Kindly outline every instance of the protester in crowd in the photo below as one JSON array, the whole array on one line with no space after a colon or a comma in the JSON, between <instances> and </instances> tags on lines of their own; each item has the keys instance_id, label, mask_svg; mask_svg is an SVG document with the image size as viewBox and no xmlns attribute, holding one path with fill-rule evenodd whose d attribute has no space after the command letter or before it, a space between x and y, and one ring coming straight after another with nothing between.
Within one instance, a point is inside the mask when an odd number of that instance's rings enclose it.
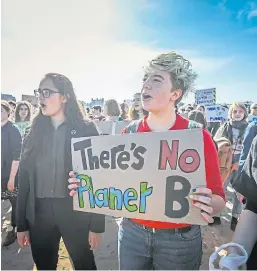
<instances>
[{"instance_id":1,"label":"protester in crowd","mask_svg":"<svg viewBox=\"0 0 257 271\"><path fill-rule=\"evenodd\" d=\"M257 118L257 103L253 103L250 107L250 113L248 117L248 122L252 122L254 119L256 122Z\"/></svg>"},{"instance_id":2,"label":"protester in crowd","mask_svg":"<svg viewBox=\"0 0 257 271\"><path fill-rule=\"evenodd\" d=\"M121 117L124 121L125 120L128 118L129 106L128 107L127 103L123 102L125 103L120 104L121 112Z\"/></svg>"},{"instance_id":3,"label":"protester in crowd","mask_svg":"<svg viewBox=\"0 0 257 271\"><path fill-rule=\"evenodd\" d=\"M205 117L205 106L203 105L198 105L196 108L196 110L200 111Z\"/></svg>"},{"instance_id":4,"label":"protester in crowd","mask_svg":"<svg viewBox=\"0 0 257 271\"><path fill-rule=\"evenodd\" d=\"M7 101L1 101L1 158L1 199L9 199L12 207L11 222L12 230L7 232L7 236L2 245L4 246L8 246L14 242L16 238L16 218L17 186L17 175L19 164L21 149L21 143L22 141L20 133L17 127L9 120L10 114L12 109Z\"/></svg>"},{"instance_id":5,"label":"protester in crowd","mask_svg":"<svg viewBox=\"0 0 257 271\"><path fill-rule=\"evenodd\" d=\"M104 104L103 111L103 115L105 116L105 120L108 121L119 121L123 120L120 115L121 113L121 111L119 105L117 101L113 99L109 99L111 100L106 100Z\"/></svg>"},{"instance_id":6,"label":"protester in crowd","mask_svg":"<svg viewBox=\"0 0 257 271\"><path fill-rule=\"evenodd\" d=\"M102 110L101 106L94 106L92 112L92 113L94 120L98 121L102 121L106 119L105 118L102 114Z\"/></svg>"},{"instance_id":7,"label":"protester in crowd","mask_svg":"<svg viewBox=\"0 0 257 271\"><path fill-rule=\"evenodd\" d=\"M129 119L132 120L136 120L144 118L148 113L148 112L143 109L142 104L141 97L140 93L135 93L133 97L133 104L130 106L129 111Z\"/></svg>"},{"instance_id":8,"label":"protester in crowd","mask_svg":"<svg viewBox=\"0 0 257 271\"><path fill-rule=\"evenodd\" d=\"M251 148L248 156L243 166L242 170L239 174L234 183L237 191L241 194L246 198L246 206L244 210L241 215L234 234L232 239L232 243L240 244L246 251L249 256L247 263L247 270L257 270L257 257L256 259L257 251L257 189L257 135L253 140ZM230 270L235 269L242 270L243 266L238 266L236 261L242 254L241 249L237 248L231 244L231 246L228 246L228 253L225 260L221 257L220 261L231 267Z\"/></svg>"},{"instance_id":9,"label":"protester in crowd","mask_svg":"<svg viewBox=\"0 0 257 271\"><path fill-rule=\"evenodd\" d=\"M180 223L170 223L164 222L124 218L120 224L119 233L119 264L121 270L152 270L157 269L164 270L199 270L202 256L202 244L201 231L199 225L191 225ZM190 121L175 113L175 105L179 103L185 93L189 91L196 77L195 73L191 69L191 64L181 56L173 52L160 55L155 59L151 61L146 71L145 77L141 93L142 98L143 108L149 112L149 115L140 120L132 122L124 131L124 133L137 132L152 132L172 130L181 130L190 128ZM201 214L207 222L212 222L212 215L222 210L225 204L224 196L219 170L217 153L212 139L209 133L203 129L202 131L203 135L204 153L206 168L206 188L194 188L190 197L193 205L202 210ZM70 195L75 195L78 181L73 173L69 187L71 190ZM195 128L200 126L194 122Z\"/></svg>"},{"instance_id":10,"label":"protester in crowd","mask_svg":"<svg viewBox=\"0 0 257 271\"><path fill-rule=\"evenodd\" d=\"M15 123L18 128L20 132L22 137L24 136L26 128L29 126L32 114L31 109L32 107L30 103L26 101L20 101L22 102L18 102L16 107L15 114Z\"/></svg>"},{"instance_id":11,"label":"protester in crowd","mask_svg":"<svg viewBox=\"0 0 257 271\"><path fill-rule=\"evenodd\" d=\"M9 104L11 109L9 120L14 121L15 117L16 102L14 101L8 101Z\"/></svg>"},{"instance_id":12,"label":"protester in crowd","mask_svg":"<svg viewBox=\"0 0 257 271\"><path fill-rule=\"evenodd\" d=\"M17 206L17 232L18 242L21 247L30 244L34 261L38 270L56 270L58 259L59 242L62 237L75 269L84 270L96 269L94 257L92 249L96 248L100 243L101 237L100 233L104 232L105 224L103 215L90 213L74 212L72 199L68 196L67 179L72 168L71 145L71 138L97 136L98 133L94 124L85 121L78 105L72 84L68 78L59 74L49 73L40 81L39 89L35 90L35 95L39 98L40 106L40 111L34 119L30 130L25 137L22 151L20 166L18 199Z\"/></svg>"},{"instance_id":13,"label":"protester in crowd","mask_svg":"<svg viewBox=\"0 0 257 271\"><path fill-rule=\"evenodd\" d=\"M216 140L223 137L227 139L231 142L232 148L232 165L231 172L228 178L225 182L224 186L225 190L229 184L233 182L236 177L237 173L238 164L242 147L245 130L247 126L247 121L246 123L247 115L247 110L243 103L235 103L230 106L229 112L229 120L220 127L216 134L214 138ZM238 217L241 213L242 209L242 205L235 192L233 194L233 204L231 224L231 229L234 230L237 224Z\"/></svg>"},{"instance_id":14,"label":"protester in crowd","mask_svg":"<svg viewBox=\"0 0 257 271\"><path fill-rule=\"evenodd\" d=\"M254 138L257 134L257 121L252 121L247 127L244 134L244 137L242 151L240 156L238 172L241 172L242 169L249 152L252 142Z\"/></svg>"},{"instance_id":15,"label":"protester in crowd","mask_svg":"<svg viewBox=\"0 0 257 271\"><path fill-rule=\"evenodd\" d=\"M206 129L207 125L204 115L201 111L196 110L192 110L194 111L189 112L188 117L189 120L192 120L197 122L201 124L204 129L205 127Z\"/></svg>"}]
</instances>

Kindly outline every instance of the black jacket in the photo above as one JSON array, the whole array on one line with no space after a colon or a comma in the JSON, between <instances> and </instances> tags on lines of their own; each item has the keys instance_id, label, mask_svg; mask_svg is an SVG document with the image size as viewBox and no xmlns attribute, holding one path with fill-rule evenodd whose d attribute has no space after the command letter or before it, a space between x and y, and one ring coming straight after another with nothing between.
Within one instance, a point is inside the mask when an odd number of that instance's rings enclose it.
<instances>
[{"instance_id":1,"label":"black jacket","mask_svg":"<svg viewBox=\"0 0 257 271\"><path fill-rule=\"evenodd\" d=\"M22 140L20 133L18 129L12 122L8 121L5 125L2 126L1 131L1 148L2 146L1 155L1 177L3 178L7 178L8 180L10 173L13 160L14 161L19 161L20 159L21 148Z\"/></svg>"},{"instance_id":2,"label":"black jacket","mask_svg":"<svg viewBox=\"0 0 257 271\"><path fill-rule=\"evenodd\" d=\"M29 228L29 222L34 225L35 215L35 165L33 162L33 158L29 159L23 159L23 155L21 155L20 167L19 174L19 187L17 203L17 231L20 232L27 231ZM69 172L72 171L71 139L74 138L98 136L98 132L97 131L94 124L89 122L82 122L80 123L72 124L68 123L68 126L66 140L66 147L65 165L67 177L67 187L68 185ZM101 214L87 213L82 213L81 211L81 215L86 215L90 224L88 229L92 232L101 233L105 231L105 216ZM26 148L28 140L27 140L29 135L24 138L23 150ZM75 221L72 223L76 223Z\"/></svg>"}]
</instances>

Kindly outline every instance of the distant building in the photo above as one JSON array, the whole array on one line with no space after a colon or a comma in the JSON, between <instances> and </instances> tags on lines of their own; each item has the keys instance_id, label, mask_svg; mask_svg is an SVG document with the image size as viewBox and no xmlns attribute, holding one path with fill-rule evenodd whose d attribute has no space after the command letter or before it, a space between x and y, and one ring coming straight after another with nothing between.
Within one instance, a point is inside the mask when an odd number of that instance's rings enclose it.
<instances>
[{"instance_id":1,"label":"distant building","mask_svg":"<svg viewBox=\"0 0 257 271\"><path fill-rule=\"evenodd\" d=\"M95 106L99 106L103 107L104 103L104 98L97 99L93 99L93 97L90 102L82 102L84 103L84 107L93 108Z\"/></svg>"},{"instance_id":2,"label":"distant building","mask_svg":"<svg viewBox=\"0 0 257 271\"><path fill-rule=\"evenodd\" d=\"M26 101L30 102L33 106L37 107L38 105L38 101L37 97L36 97L33 95L26 95L22 94L22 101Z\"/></svg>"},{"instance_id":3,"label":"distant building","mask_svg":"<svg viewBox=\"0 0 257 271\"><path fill-rule=\"evenodd\" d=\"M13 96L9 94L2 94L1 92L1 100L11 101L15 101L16 103L16 98Z\"/></svg>"}]
</instances>

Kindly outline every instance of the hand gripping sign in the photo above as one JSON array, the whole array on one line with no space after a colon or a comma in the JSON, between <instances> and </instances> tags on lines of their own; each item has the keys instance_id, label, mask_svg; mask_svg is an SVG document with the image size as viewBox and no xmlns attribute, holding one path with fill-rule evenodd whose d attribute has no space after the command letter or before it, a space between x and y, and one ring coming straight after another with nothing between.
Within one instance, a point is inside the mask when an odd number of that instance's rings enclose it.
<instances>
[{"instance_id":1,"label":"hand gripping sign","mask_svg":"<svg viewBox=\"0 0 257 271\"><path fill-rule=\"evenodd\" d=\"M148 133L102 136L87 138L73 138L72 143L72 149L73 169L79 174L80 184L77 194L74 198L74 210L79 211L98 213L115 216L169 222L205 225L206 223L202 217L198 208L194 207L188 197L193 188L206 185L203 138L201 129Z\"/></svg>"}]
</instances>

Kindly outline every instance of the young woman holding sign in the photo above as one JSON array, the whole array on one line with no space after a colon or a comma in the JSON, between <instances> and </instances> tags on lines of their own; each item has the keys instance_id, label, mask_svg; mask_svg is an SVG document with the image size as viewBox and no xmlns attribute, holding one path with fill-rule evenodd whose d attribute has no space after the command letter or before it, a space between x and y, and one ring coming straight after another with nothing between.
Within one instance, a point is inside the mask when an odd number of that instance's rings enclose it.
<instances>
[{"instance_id":1,"label":"young woman holding sign","mask_svg":"<svg viewBox=\"0 0 257 271\"><path fill-rule=\"evenodd\" d=\"M145 220L127 219L123 219L120 225L119 234L119 259L120 269L125 270L145 270L160 269L165 270L199 270L202 256L202 241L200 227L197 225L179 224ZM138 133L188 129L189 121L175 113L175 105L180 102L184 94L190 90L196 76L194 72L192 72L190 63L181 56L172 52L173 53L163 54L152 60L146 72L141 93L143 107L150 114L137 122L137 129L134 131ZM192 189L190 196L194 206L200 209L203 217L209 223L213 221L212 215L220 212L225 205L224 194L219 169L217 153L214 143L209 133L203 129L203 138L206 174L206 188L202 188ZM72 190L69 195L75 195L78 180L71 178L69 188ZM73 172L70 177L74 177Z\"/></svg>"},{"instance_id":2,"label":"young woman holding sign","mask_svg":"<svg viewBox=\"0 0 257 271\"><path fill-rule=\"evenodd\" d=\"M39 97L40 110L33 122L30 130L25 137L20 165L18 200L17 207L17 238L21 247L31 244L32 255L37 268L43 270L53 270L57 269L59 244L62 237L73 263L75 269L89 270L96 269L93 252L92 250L100 244L101 234L104 230L105 226L104 216L90 213L74 212L72 198L69 197L66 183L69 173L72 168L71 145L71 139L75 137L82 137L97 136L98 132L92 123L85 122L78 105L72 84L69 79L60 74L50 73L45 76L40 83L39 89L35 90L35 95Z\"/></svg>"}]
</instances>

